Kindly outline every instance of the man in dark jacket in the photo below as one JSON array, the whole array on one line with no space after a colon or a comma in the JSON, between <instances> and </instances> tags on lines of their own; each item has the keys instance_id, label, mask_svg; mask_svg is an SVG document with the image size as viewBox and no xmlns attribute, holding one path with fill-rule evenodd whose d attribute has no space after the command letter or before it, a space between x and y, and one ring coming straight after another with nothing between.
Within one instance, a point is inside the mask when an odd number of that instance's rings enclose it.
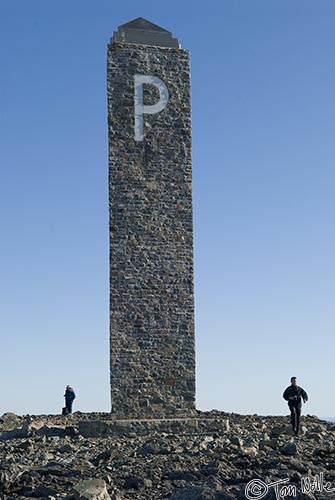
<instances>
[{"instance_id":1,"label":"man in dark jacket","mask_svg":"<svg viewBox=\"0 0 335 500\"><path fill-rule=\"evenodd\" d=\"M297 377L291 377L291 385L284 390L283 397L287 402L290 409L291 415L291 422L293 431L296 436L298 435L300 419L302 404L302 399L305 404L308 400L308 396L304 389L297 385Z\"/></svg>"},{"instance_id":2,"label":"man in dark jacket","mask_svg":"<svg viewBox=\"0 0 335 500\"><path fill-rule=\"evenodd\" d=\"M64 395L65 399L65 403L66 407L68 413L72 413L72 405L75 398L76 397L73 388L68 385L66 388L65 394Z\"/></svg>"}]
</instances>

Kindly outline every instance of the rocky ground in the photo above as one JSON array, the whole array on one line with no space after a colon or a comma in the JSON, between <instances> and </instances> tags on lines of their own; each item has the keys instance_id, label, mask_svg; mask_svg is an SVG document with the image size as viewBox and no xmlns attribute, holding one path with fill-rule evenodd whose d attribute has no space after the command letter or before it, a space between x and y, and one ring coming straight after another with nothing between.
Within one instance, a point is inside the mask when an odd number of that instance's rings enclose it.
<instances>
[{"instance_id":1,"label":"rocky ground","mask_svg":"<svg viewBox=\"0 0 335 500\"><path fill-rule=\"evenodd\" d=\"M213 411L206 413L197 412L194 419L137 422L115 421L110 414L85 414L78 412L68 416L17 416L7 412L0 419L0 498L4 500L35 498L54 500L157 500L161 499L180 500L278 499L285 498L335 500L335 426L311 416L303 417L301 433L298 439L291 435L288 417L245 416Z\"/></svg>"}]
</instances>

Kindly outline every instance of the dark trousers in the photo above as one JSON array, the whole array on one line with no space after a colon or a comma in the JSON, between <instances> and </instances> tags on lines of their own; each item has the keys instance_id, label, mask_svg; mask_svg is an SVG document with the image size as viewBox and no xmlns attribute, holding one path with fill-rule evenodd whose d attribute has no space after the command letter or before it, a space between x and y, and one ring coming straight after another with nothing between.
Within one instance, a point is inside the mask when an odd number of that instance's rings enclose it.
<instances>
[{"instance_id":1,"label":"dark trousers","mask_svg":"<svg viewBox=\"0 0 335 500\"><path fill-rule=\"evenodd\" d=\"M68 413L72 413L72 407L73 401L66 401L66 408L68 411Z\"/></svg>"},{"instance_id":2,"label":"dark trousers","mask_svg":"<svg viewBox=\"0 0 335 500\"><path fill-rule=\"evenodd\" d=\"M293 431L297 434L299 430L300 419L301 411L301 407L299 406L295 406L291 405L289 406L291 413L291 422Z\"/></svg>"}]
</instances>

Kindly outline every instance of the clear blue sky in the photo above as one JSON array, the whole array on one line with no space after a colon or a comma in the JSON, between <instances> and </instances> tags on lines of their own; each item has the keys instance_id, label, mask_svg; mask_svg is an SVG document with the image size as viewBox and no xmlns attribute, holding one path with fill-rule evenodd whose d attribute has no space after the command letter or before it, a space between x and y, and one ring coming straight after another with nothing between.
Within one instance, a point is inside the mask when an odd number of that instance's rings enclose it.
<instances>
[{"instance_id":1,"label":"clear blue sky","mask_svg":"<svg viewBox=\"0 0 335 500\"><path fill-rule=\"evenodd\" d=\"M311 397L303 411L321 416L334 416L335 282L335 172L335 29L335 2L331 0L220 0L203 3L185 2L56 0L2 0L0 7L0 227L1 233L0 272L1 395L0 412L35 413L57 413L62 409L65 384L73 384L78 396L74 407L83 411L109 411L108 171L106 88L106 45L117 26L141 16L173 32L191 53L193 118L194 220L197 371L197 407L204 410L217 409L242 413L287 414L287 407L281 395L293 374Z\"/></svg>"}]
</instances>

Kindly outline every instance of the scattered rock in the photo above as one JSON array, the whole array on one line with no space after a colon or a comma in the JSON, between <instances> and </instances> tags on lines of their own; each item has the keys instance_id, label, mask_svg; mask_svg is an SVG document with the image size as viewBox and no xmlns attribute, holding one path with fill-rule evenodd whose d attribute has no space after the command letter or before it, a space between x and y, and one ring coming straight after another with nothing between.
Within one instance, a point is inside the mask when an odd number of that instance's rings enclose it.
<instances>
[{"instance_id":1,"label":"scattered rock","mask_svg":"<svg viewBox=\"0 0 335 500\"><path fill-rule=\"evenodd\" d=\"M245 487L251 481L257 479L269 483L287 478L291 484L297 485L297 498L314 499L312 493L302 496L300 484L303 477L313 478L322 473L325 482L329 482L335 489L335 430L334 425L319 420L315 417L302 417L301 433L298 438L293 438L288 417L228 414L216 410L208 413L197 412L196 419L117 421L113 414L101 413L86 414L77 412L68 417L58 416L30 416L20 417L13 414L5 414L0 419L0 500L21 500L35 497L46 500L245 500Z\"/></svg>"},{"instance_id":2,"label":"scattered rock","mask_svg":"<svg viewBox=\"0 0 335 500\"><path fill-rule=\"evenodd\" d=\"M130 489L138 489L142 486L144 485L144 479L141 477L135 476L129 475L131 476L127 476L124 483L123 488L127 490Z\"/></svg>"},{"instance_id":3,"label":"scattered rock","mask_svg":"<svg viewBox=\"0 0 335 500\"><path fill-rule=\"evenodd\" d=\"M294 442L290 442L285 444L280 448L280 450L282 454L291 456L296 455L297 451L297 446Z\"/></svg>"},{"instance_id":4,"label":"scattered rock","mask_svg":"<svg viewBox=\"0 0 335 500\"><path fill-rule=\"evenodd\" d=\"M112 500L107 490L107 486L104 480L98 479L87 479L89 480L84 480L75 485L73 489L74 491L74 496L76 500Z\"/></svg>"}]
</instances>

